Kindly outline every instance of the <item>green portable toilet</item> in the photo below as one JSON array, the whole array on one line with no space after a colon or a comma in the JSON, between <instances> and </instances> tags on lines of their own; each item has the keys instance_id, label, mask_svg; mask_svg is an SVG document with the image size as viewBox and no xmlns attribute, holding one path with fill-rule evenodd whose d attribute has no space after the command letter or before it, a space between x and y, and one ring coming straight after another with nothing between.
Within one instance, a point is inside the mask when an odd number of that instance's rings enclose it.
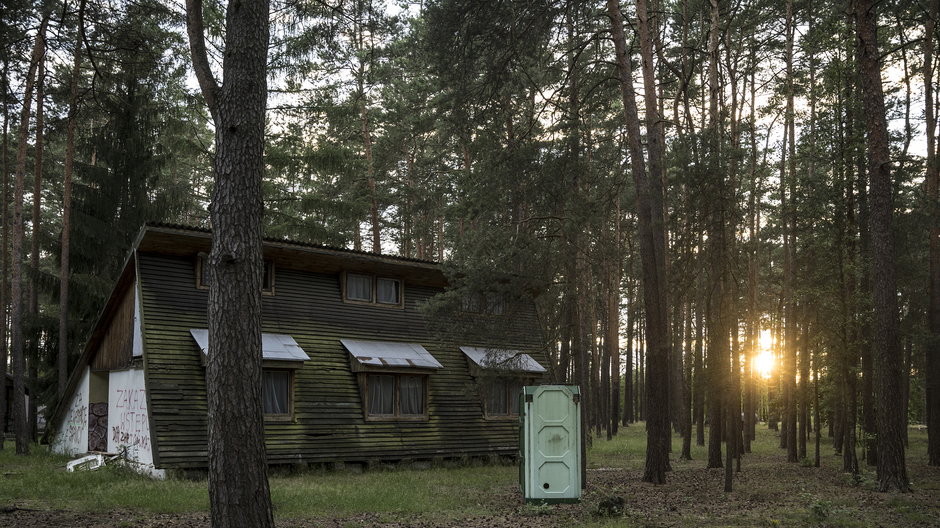
<instances>
[{"instance_id":1,"label":"green portable toilet","mask_svg":"<svg viewBox=\"0 0 940 528\"><path fill-rule=\"evenodd\" d=\"M580 394L579 387L572 385L525 386L520 396L520 482L526 503L552 503L579 502L581 493L581 452Z\"/></svg>"}]
</instances>

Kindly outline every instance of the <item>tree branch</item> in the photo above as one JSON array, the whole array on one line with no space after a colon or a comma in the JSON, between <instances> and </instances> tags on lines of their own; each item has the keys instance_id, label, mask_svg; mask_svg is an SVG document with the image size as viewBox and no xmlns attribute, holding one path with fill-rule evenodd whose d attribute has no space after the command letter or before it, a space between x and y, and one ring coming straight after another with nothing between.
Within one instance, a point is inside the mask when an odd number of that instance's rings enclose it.
<instances>
[{"instance_id":1,"label":"tree branch","mask_svg":"<svg viewBox=\"0 0 940 528\"><path fill-rule=\"evenodd\" d=\"M186 18L187 32L195 75L197 79L203 96L215 122L217 115L216 95L219 89L218 85L212 73L208 59L204 34L203 7L202 0L186 0Z\"/></svg>"}]
</instances>

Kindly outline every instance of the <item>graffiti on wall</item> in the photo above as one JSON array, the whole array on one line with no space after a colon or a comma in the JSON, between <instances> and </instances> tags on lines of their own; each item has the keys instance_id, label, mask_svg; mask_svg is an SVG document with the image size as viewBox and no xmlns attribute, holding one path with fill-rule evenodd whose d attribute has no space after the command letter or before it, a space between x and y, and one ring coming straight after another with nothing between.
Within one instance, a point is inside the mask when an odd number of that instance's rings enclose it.
<instances>
[{"instance_id":1,"label":"graffiti on wall","mask_svg":"<svg viewBox=\"0 0 940 528\"><path fill-rule=\"evenodd\" d=\"M138 447L145 450L150 450L150 443L149 424L146 403L146 394L145 389L139 388L129 388L114 390L115 397L113 415L109 418L112 423L112 436L111 441L114 446L121 445L131 447Z\"/></svg>"},{"instance_id":2,"label":"graffiti on wall","mask_svg":"<svg viewBox=\"0 0 940 528\"><path fill-rule=\"evenodd\" d=\"M77 391L75 399L65 419L61 441L66 444L74 446L81 446L86 440L85 436L88 417L88 408L84 401L84 395L81 391Z\"/></svg>"}]
</instances>

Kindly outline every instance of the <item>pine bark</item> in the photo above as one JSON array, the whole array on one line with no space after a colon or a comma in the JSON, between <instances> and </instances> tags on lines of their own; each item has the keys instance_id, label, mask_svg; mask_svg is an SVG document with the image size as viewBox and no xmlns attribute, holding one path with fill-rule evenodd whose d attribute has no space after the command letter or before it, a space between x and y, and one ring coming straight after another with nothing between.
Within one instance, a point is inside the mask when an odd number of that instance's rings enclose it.
<instances>
[{"instance_id":1,"label":"pine bark","mask_svg":"<svg viewBox=\"0 0 940 528\"><path fill-rule=\"evenodd\" d=\"M904 456L901 380L901 346L899 332L894 242L892 234L893 198L888 133L877 42L877 17L874 0L856 0L854 7L857 37L860 89L866 113L868 168L870 175L870 220L873 286L872 354L876 363L877 418L878 428L877 442L878 450L877 472L880 491L895 489L904 492L910 491Z\"/></svg>"},{"instance_id":2,"label":"pine bark","mask_svg":"<svg viewBox=\"0 0 940 528\"><path fill-rule=\"evenodd\" d=\"M267 476L261 392L261 300L262 268L261 219L263 211L262 192L265 114L267 94L267 55L269 36L269 5L267 0L229 4L227 9L222 84L218 85L213 77L206 54L201 0L187 0L187 26L194 67L201 90L212 115L216 130L215 161L216 180L210 207L213 235L209 260L211 282L208 305L209 345L207 371L210 522L215 527L245 526L274 527Z\"/></svg>"}]
</instances>

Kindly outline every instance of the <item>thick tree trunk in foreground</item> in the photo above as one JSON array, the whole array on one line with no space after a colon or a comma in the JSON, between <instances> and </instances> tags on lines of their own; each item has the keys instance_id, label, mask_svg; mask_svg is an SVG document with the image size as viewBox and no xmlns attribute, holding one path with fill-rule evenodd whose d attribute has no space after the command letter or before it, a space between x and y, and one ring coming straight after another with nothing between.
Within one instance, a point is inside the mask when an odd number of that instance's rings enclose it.
<instances>
[{"instance_id":1,"label":"thick tree trunk in foreground","mask_svg":"<svg viewBox=\"0 0 940 528\"><path fill-rule=\"evenodd\" d=\"M209 489L211 525L217 527L243 526L274 527L265 456L261 377L261 311L262 255L261 231L264 130L267 92L266 74L269 33L269 3L265 0L228 4L222 85L217 85L210 68L205 47L201 0L187 0L187 27L195 72L216 128L215 159L216 181L210 207L213 235L212 247L209 257L211 283L208 302L209 347L207 368Z\"/></svg>"},{"instance_id":2,"label":"thick tree trunk in foreground","mask_svg":"<svg viewBox=\"0 0 940 528\"><path fill-rule=\"evenodd\" d=\"M894 244L891 230L893 210L892 186L888 134L876 35L877 27L874 0L858 0L854 3L858 43L858 64L861 94L865 107L871 203L870 216L874 309L872 324L872 352L876 365L877 438L878 452L877 471L880 490L910 491L904 456L901 380L901 352L898 313Z\"/></svg>"}]
</instances>

